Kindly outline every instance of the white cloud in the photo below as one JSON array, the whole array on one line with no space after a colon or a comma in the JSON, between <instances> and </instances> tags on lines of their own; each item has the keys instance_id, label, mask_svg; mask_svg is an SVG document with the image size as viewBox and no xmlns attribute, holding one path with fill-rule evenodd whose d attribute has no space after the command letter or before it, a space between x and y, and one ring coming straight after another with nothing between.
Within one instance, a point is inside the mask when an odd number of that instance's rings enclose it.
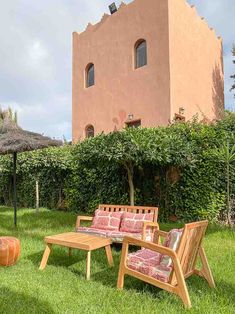
<instances>
[{"instance_id":1,"label":"white cloud","mask_svg":"<svg viewBox=\"0 0 235 314\"><path fill-rule=\"evenodd\" d=\"M71 46L72 32L76 30L80 32L84 30L88 22L94 23L98 22L104 12L108 13L108 5L113 1L107 0L102 1L98 0L52 0L48 1L28 0L12 0L8 1L1 1L0 20L0 103L6 107L10 105L18 111L20 125L24 128L34 131L47 134L54 137L60 137L64 134L67 138L71 138ZM232 106L235 101L229 91L232 82L229 76L235 71L230 52L234 39L235 19L235 6L232 0L188 0L195 4L199 13L207 19L209 24L215 28L217 34L224 38L225 56L225 73L226 79L225 86L227 106ZM120 0L115 2L119 4ZM125 3L132 2L129 0Z\"/></svg>"}]
</instances>

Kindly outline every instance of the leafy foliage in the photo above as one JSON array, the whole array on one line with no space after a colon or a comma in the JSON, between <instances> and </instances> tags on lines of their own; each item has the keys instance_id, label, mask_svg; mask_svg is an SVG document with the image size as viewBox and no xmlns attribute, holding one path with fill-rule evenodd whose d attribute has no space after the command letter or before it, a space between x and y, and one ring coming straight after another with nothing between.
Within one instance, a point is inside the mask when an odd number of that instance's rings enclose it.
<instances>
[{"instance_id":1,"label":"leafy foliage","mask_svg":"<svg viewBox=\"0 0 235 314\"><path fill-rule=\"evenodd\" d=\"M58 208L79 211L93 212L99 203L128 204L133 199L137 205L159 206L161 220L167 220L171 217L187 221L202 219L217 220L226 208L226 180L224 169L224 164L220 162L215 153L223 148L224 143L232 140L232 134L235 130L235 113L226 113L223 120L211 125L202 124L195 121L188 123L176 123L166 127L143 129L128 129L106 135L102 134L94 138L87 139L77 145L54 148L19 155L19 163L17 176L18 186L18 198L21 206L28 207L35 205L35 181L39 179L40 197L40 205L50 208ZM11 204L12 178L12 159L8 156L0 157L0 202L4 204ZM230 196L234 196L234 176L230 176Z\"/></svg>"}]
</instances>

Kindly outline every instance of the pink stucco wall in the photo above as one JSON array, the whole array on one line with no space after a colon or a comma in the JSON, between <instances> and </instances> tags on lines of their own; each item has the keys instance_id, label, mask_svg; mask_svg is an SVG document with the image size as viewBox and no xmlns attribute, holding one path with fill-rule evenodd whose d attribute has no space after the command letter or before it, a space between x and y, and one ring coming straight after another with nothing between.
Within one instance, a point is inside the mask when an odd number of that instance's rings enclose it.
<instances>
[{"instance_id":1,"label":"pink stucco wall","mask_svg":"<svg viewBox=\"0 0 235 314\"><path fill-rule=\"evenodd\" d=\"M129 114L133 114L135 120L140 118L143 126L167 125L170 116L169 71L167 1L157 0L136 0L128 5L123 5L118 12L111 16L104 16L103 20L94 26L90 26L86 31L80 34L73 33L73 142L85 137L85 127L89 124L94 125L95 133L110 132L116 129L122 129ZM134 70L134 44L141 38L147 40L148 65ZM95 64L95 86L84 88L84 70L89 62Z\"/></svg>"},{"instance_id":2,"label":"pink stucco wall","mask_svg":"<svg viewBox=\"0 0 235 314\"><path fill-rule=\"evenodd\" d=\"M85 136L85 129L87 125L94 125L95 134L112 132L123 128L129 114L133 114L133 119L141 119L142 126L148 127L162 125L166 125L174 118L174 114L179 112L179 107L184 107L186 118L190 120L197 112L201 118L213 119L219 116L220 110L224 105L223 94L222 42L208 26L184 0L135 0L128 5L122 5L114 15L104 15L100 22L95 25L88 25L87 30L81 33L73 32L73 141L82 140ZM138 69L134 69L134 46L138 39L145 39L147 43L148 65ZM95 86L85 88L85 69L88 63L93 63L95 67Z\"/></svg>"},{"instance_id":3,"label":"pink stucco wall","mask_svg":"<svg viewBox=\"0 0 235 314\"><path fill-rule=\"evenodd\" d=\"M169 34L170 56L171 97L171 120L178 111L180 107L185 107L185 119L191 119L194 115L198 115L199 120L203 120L207 121L219 118L224 108L224 94L223 55L222 40L216 36L215 31L209 27L206 21L199 16L194 6L191 7L185 0L168 0L169 4Z\"/></svg>"}]
</instances>

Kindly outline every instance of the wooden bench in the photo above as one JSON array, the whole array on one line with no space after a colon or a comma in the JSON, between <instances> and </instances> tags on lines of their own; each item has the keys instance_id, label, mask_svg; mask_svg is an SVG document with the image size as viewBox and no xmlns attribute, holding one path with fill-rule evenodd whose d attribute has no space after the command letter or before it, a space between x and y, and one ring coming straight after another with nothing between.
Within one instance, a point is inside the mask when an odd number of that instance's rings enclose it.
<instances>
[{"instance_id":1,"label":"wooden bench","mask_svg":"<svg viewBox=\"0 0 235 314\"><path fill-rule=\"evenodd\" d=\"M148 228L158 228L157 220L158 218L158 208L156 207L140 206L117 205L112 205L102 204L97 208L100 210L110 212L124 212L140 214L146 214L150 213L154 215L153 216L151 227L148 223ZM94 217L90 216L78 216L77 218L76 227L76 231L81 232L81 222L84 221L92 221ZM146 225L144 222L142 232L140 235L141 240L146 238ZM105 231L101 229L102 236L105 236ZM113 242L122 242L120 239L120 241L113 239ZM108 231L105 237L109 237ZM121 236L122 232L120 231L118 231L120 234ZM83 232L86 232L85 228ZM89 230L86 231L89 232Z\"/></svg>"}]
</instances>

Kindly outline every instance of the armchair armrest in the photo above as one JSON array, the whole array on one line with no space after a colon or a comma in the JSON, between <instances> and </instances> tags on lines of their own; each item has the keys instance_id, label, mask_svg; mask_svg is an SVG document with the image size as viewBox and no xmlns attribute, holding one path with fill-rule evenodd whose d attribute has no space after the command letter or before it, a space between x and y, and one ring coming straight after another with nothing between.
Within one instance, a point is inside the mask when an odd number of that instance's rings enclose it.
<instances>
[{"instance_id":1,"label":"armchair armrest","mask_svg":"<svg viewBox=\"0 0 235 314\"><path fill-rule=\"evenodd\" d=\"M142 240L146 240L146 231L148 227L152 229L153 231L158 230L159 230L159 224L155 222L149 221L145 221L143 224L142 239Z\"/></svg>"},{"instance_id":2,"label":"armchair armrest","mask_svg":"<svg viewBox=\"0 0 235 314\"><path fill-rule=\"evenodd\" d=\"M160 237L166 238L168 234L168 232L163 231L159 230L155 230L154 233L153 242L156 243L160 244Z\"/></svg>"},{"instance_id":3,"label":"armchair armrest","mask_svg":"<svg viewBox=\"0 0 235 314\"><path fill-rule=\"evenodd\" d=\"M77 216L76 227L76 228L80 227L81 221L92 221L93 219L93 217L89 216Z\"/></svg>"},{"instance_id":4,"label":"armchair armrest","mask_svg":"<svg viewBox=\"0 0 235 314\"><path fill-rule=\"evenodd\" d=\"M177 259L177 255L176 254L173 250L158 244L150 242L148 242L134 238L130 237L124 237L123 244L124 245L128 247L130 245L134 246L138 246L142 248L146 248L164 255L166 255L172 258L173 262L174 261Z\"/></svg>"}]
</instances>

